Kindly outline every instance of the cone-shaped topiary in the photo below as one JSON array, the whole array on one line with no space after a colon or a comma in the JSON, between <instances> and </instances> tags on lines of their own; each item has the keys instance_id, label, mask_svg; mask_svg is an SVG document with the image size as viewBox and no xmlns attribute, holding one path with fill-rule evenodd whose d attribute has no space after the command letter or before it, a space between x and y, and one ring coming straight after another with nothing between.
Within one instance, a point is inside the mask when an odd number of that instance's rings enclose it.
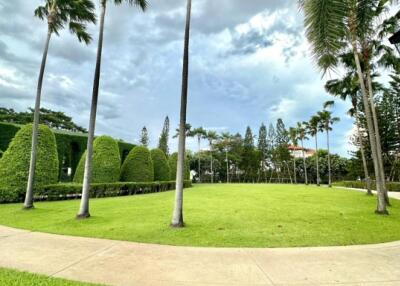
<instances>
[{"instance_id":1,"label":"cone-shaped topiary","mask_svg":"<svg viewBox=\"0 0 400 286\"><path fill-rule=\"evenodd\" d=\"M176 180L177 164L178 157L178 153L174 153L169 156L170 175L170 180L174 181ZM188 160L186 159L185 161L185 165L184 180L190 180L190 169Z\"/></svg>"},{"instance_id":2,"label":"cone-shaped topiary","mask_svg":"<svg viewBox=\"0 0 400 286\"><path fill-rule=\"evenodd\" d=\"M23 194L27 186L31 152L32 128L32 123L24 126L18 131L0 160L0 189L12 189ZM44 125L40 125L39 129L38 148L35 175L34 188L58 182L58 176L59 166L57 149L55 137L50 128Z\"/></svg>"},{"instance_id":3,"label":"cone-shaped topiary","mask_svg":"<svg viewBox=\"0 0 400 286\"><path fill-rule=\"evenodd\" d=\"M93 156L92 183L111 183L118 182L120 175L120 170L121 162L120 153L119 149L118 144L114 139L108 136L102 136L95 139L93 147ZM84 152L76 170L74 178L74 183L83 183L85 162L86 160L87 152Z\"/></svg>"},{"instance_id":4,"label":"cone-shaped topiary","mask_svg":"<svg viewBox=\"0 0 400 286\"><path fill-rule=\"evenodd\" d=\"M168 160L164 152L160 149L153 149L151 152L152 159L154 167L154 180L157 181L169 181L170 179L170 169L169 165Z\"/></svg>"},{"instance_id":5,"label":"cone-shaped topiary","mask_svg":"<svg viewBox=\"0 0 400 286\"><path fill-rule=\"evenodd\" d=\"M126 182L150 182L154 181L154 171L153 164L150 152L146 147L142 146L137 146L130 152L128 156L125 160L122 166L121 171L121 181Z\"/></svg>"}]
</instances>

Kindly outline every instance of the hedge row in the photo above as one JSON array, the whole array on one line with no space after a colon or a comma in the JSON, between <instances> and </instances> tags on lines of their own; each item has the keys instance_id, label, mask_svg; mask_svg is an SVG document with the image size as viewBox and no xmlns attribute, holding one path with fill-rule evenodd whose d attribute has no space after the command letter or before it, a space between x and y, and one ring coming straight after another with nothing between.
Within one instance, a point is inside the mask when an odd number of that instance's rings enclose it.
<instances>
[{"instance_id":1,"label":"hedge row","mask_svg":"<svg viewBox=\"0 0 400 286\"><path fill-rule=\"evenodd\" d=\"M63 167L71 167L74 174L78 164L87 146L87 134L52 129L56 139L60 172L59 180L64 181L68 179L62 171ZM16 134L20 130L22 125L0 122L0 150L5 151ZM129 152L133 149L134 145L121 141L117 141L121 159L124 160Z\"/></svg>"},{"instance_id":2,"label":"hedge row","mask_svg":"<svg viewBox=\"0 0 400 286\"><path fill-rule=\"evenodd\" d=\"M93 198L99 198L136 195L169 191L175 189L175 181L168 181L166 182L134 183L126 182L95 184L91 184L90 197ZM58 184L45 186L35 191L35 201L55 201L73 199L77 199L81 197L82 185L80 184L69 183L65 184ZM0 203L13 203L22 202L26 192L8 189L0 189ZM191 181L185 181L184 187L188 188L192 186Z\"/></svg>"},{"instance_id":3,"label":"hedge row","mask_svg":"<svg viewBox=\"0 0 400 286\"><path fill-rule=\"evenodd\" d=\"M364 181L343 181L339 182L336 182L332 185L337 186L351 188L366 189L366 182ZM398 182L386 182L386 186L389 192L400 192L400 183ZM376 185L375 181L371 181L371 187L374 191L376 186Z\"/></svg>"}]
</instances>

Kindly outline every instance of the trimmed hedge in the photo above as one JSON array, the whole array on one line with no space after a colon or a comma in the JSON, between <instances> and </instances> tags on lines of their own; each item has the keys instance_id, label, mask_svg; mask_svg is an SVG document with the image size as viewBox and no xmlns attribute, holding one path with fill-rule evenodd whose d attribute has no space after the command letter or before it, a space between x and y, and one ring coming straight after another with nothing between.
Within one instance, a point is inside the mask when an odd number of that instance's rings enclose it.
<instances>
[{"instance_id":1,"label":"trimmed hedge","mask_svg":"<svg viewBox=\"0 0 400 286\"><path fill-rule=\"evenodd\" d=\"M172 180L176 180L177 164L178 157L178 153L174 153L169 156L170 175L170 179ZM190 168L189 161L186 157L185 164L185 174L184 179L186 180L190 180Z\"/></svg>"},{"instance_id":2,"label":"trimmed hedge","mask_svg":"<svg viewBox=\"0 0 400 286\"><path fill-rule=\"evenodd\" d=\"M175 189L175 181L168 181L166 182L136 183L126 183L120 182L116 183L96 184L91 184L90 197L93 198L98 198L111 197L135 195L169 191ZM73 199L79 199L81 196L82 184L67 183L65 184L58 184L45 186L35 191L35 201L53 201ZM0 203L13 203L22 202L24 198L24 194L18 196L15 192L7 191L9 192L0 189ZM192 185L191 181L185 181L185 188L190 188Z\"/></svg>"},{"instance_id":3,"label":"trimmed hedge","mask_svg":"<svg viewBox=\"0 0 400 286\"><path fill-rule=\"evenodd\" d=\"M72 167L72 175L73 177L81 157L86 149L87 143L87 134L60 130L53 130L57 144L60 174L59 179L62 181L68 181L72 178L66 176L66 174L63 170L64 167ZM6 150L16 134L20 129L22 125L0 122L0 150ZM127 155L135 146L129 143L118 141L120 155L123 161Z\"/></svg>"},{"instance_id":4,"label":"trimmed hedge","mask_svg":"<svg viewBox=\"0 0 400 286\"><path fill-rule=\"evenodd\" d=\"M1 159L3 155L3 151L1 149L0 151L0 159Z\"/></svg>"},{"instance_id":5,"label":"trimmed hedge","mask_svg":"<svg viewBox=\"0 0 400 286\"><path fill-rule=\"evenodd\" d=\"M343 181L339 182L336 182L332 185L337 186L351 188L366 189L366 185L365 181ZM389 192L400 192L400 182L386 182L386 186ZM374 191L376 187L376 183L375 181L371 181L371 187Z\"/></svg>"},{"instance_id":6,"label":"trimmed hedge","mask_svg":"<svg viewBox=\"0 0 400 286\"><path fill-rule=\"evenodd\" d=\"M22 127L18 132L0 161L0 189L12 190L15 193L23 192L26 188L28 177L31 152L32 128L32 124L29 124ZM39 188L38 187L58 182L58 160L56 143L54 135L50 128L44 125L39 125L39 134L37 160L36 164L34 189Z\"/></svg>"},{"instance_id":7,"label":"trimmed hedge","mask_svg":"<svg viewBox=\"0 0 400 286\"><path fill-rule=\"evenodd\" d=\"M150 152L147 147L141 146L137 146L130 152L122 166L121 171L121 182L154 182L154 169L152 160Z\"/></svg>"},{"instance_id":8,"label":"trimmed hedge","mask_svg":"<svg viewBox=\"0 0 400 286\"><path fill-rule=\"evenodd\" d=\"M118 145L116 141L112 138L108 136L102 136L97 138L96 138L93 144L93 156L92 179L92 183L111 183L118 182L120 177L120 172L121 160ZM83 183L84 171L87 153L86 150L81 158L74 177L74 183Z\"/></svg>"},{"instance_id":9,"label":"trimmed hedge","mask_svg":"<svg viewBox=\"0 0 400 286\"><path fill-rule=\"evenodd\" d=\"M151 152L151 156L153 161L154 171L154 180L157 181L169 181L170 179L170 169L167 157L164 152L160 149L153 149Z\"/></svg>"}]
</instances>

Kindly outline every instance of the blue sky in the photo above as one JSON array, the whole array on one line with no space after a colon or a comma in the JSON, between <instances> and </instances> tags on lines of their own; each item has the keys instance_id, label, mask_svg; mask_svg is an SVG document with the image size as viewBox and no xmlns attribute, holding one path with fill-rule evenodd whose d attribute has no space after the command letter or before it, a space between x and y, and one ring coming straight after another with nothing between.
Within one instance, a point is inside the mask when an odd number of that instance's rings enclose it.
<instances>
[{"instance_id":1,"label":"blue sky","mask_svg":"<svg viewBox=\"0 0 400 286\"><path fill-rule=\"evenodd\" d=\"M251 126L256 135L261 122L275 124L278 118L282 118L288 127L299 121L307 120L322 108L323 102L333 99L324 91L323 85L330 77L322 78L310 54L310 47L305 38L301 14L294 0L254 0L250 1L234 0L194 0L191 46L190 84L188 114L188 120L194 127L201 126L208 129L244 133L247 125ZM132 142L137 142L142 127L146 125L150 134L151 146L156 146L165 116L170 116L172 131L177 127L179 112L185 4L185 0L151 0L148 12L140 13L137 9L124 5L116 7L109 5L106 17L106 22L101 89L96 134L106 134ZM46 31L46 24L33 17L34 8L43 2L39 0L0 0L0 105L22 111L34 105L37 78ZM81 44L66 31L52 39L44 83L42 107L65 111L80 125L87 128L97 43L97 27L90 26L94 41L89 47ZM349 140L353 122L346 114L350 104L338 100L334 112L342 121L334 127L332 151L347 157L351 147ZM176 147L176 140L171 138L170 144L173 151ZM188 147L194 149L196 145L193 140L189 140ZM325 136L320 134L321 145L325 146ZM313 147L313 140L306 144Z\"/></svg>"}]
</instances>

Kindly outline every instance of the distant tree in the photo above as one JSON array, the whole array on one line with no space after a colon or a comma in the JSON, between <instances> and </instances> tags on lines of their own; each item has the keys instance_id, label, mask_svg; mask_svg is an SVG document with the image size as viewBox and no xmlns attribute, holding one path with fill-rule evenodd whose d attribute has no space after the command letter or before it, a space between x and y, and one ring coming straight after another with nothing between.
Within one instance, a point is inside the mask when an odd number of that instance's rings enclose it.
<instances>
[{"instance_id":1,"label":"distant tree","mask_svg":"<svg viewBox=\"0 0 400 286\"><path fill-rule=\"evenodd\" d=\"M213 157L214 142L217 140L218 140L218 136L217 132L211 130L207 132L207 136L206 136L209 142L210 152L211 161L210 162L211 183L214 183L214 178Z\"/></svg>"},{"instance_id":2,"label":"distant tree","mask_svg":"<svg viewBox=\"0 0 400 286\"><path fill-rule=\"evenodd\" d=\"M287 174L292 182L292 179L289 168L288 163L291 157L288 147L289 147L290 137L289 139L289 134L284 123L282 119L278 119L277 121L276 130L276 140L275 155L276 161L277 161L280 168L280 172L281 172L286 169L285 168L286 166Z\"/></svg>"},{"instance_id":3,"label":"distant tree","mask_svg":"<svg viewBox=\"0 0 400 286\"><path fill-rule=\"evenodd\" d=\"M201 141L202 139L206 139L207 135L207 131L202 127L199 127L194 129L189 132L189 137L193 137L197 138L198 148L198 179L200 183L201 181L201 161L200 157L201 147Z\"/></svg>"},{"instance_id":4,"label":"distant tree","mask_svg":"<svg viewBox=\"0 0 400 286\"><path fill-rule=\"evenodd\" d=\"M296 148L298 145L298 129L296 128L291 127L289 130L289 133L290 139L292 143L294 148ZM297 184L297 179L296 172L297 174L296 167L296 159L294 155L293 160L293 169L294 179L294 183Z\"/></svg>"},{"instance_id":5,"label":"distant tree","mask_svg":"<svg viewBox=\"0 0 400 286\"><path fill-rule=\"evenodd\" d=\"M245 173L245 180L249 182L250 181L255 181L256 173L258 169L258 161L257 154L255 149L254 140L254 136L252 131L250 127L247 127L245 136L243 142L243 152L241 162L241 168Z\"/></svg>"},{"instance_id":6,"label":"distant tree","mask_svg":"<svg viewBox=\"0 0 400 286\"><path fill-rule=\"evenodd\" d=\"M149 145L149 138L148 131L146 127L143 127L141 132L140 141L141 146L148 147Z\"/></svg>"},{"instance_id":7,"label":"distant tree","mask_svg":"<svg viewBox=\"0 0 400 286\"><path fill-rule=\"evenodd\" d=\"M259 172L259 178L260 178L262 174L263 178L263 182L266 178L265 179L266 166L266 162L268 155L268 148L267 133L267 129L263 122L259 130L258 141L258 149L260 153L261 159L261 167L260 165L261 170Z\"/></svg>"},{"instance_id":8,"label":"distant tree","mask_svg":"<svg viewBox=\"0 0 400 286\"><path fill-rule=\"evenodd\" d=\"M306 127L304 124L305 123L298 122L297 125L297 129L298 137L301 143L302 150L303 166L304 174L305 184L308 185L308 179L307 166L305 154L304 144L304 140L308 140L307 135L306 137L307 132Z\"/></svg>"},{"instance_id":9,"label":"distant tree","mask_svg":"<svg viewBox=\"0 0 400 286\"><path fill-rule=\"evenodd\" d=\"M161 135L160 135L158 147L160 149L168 156L169 154L169 148L168 143L169 139L170 125L170 123L168 115L165 119L164 124Z\"/></svg>"},{"instance_id":10,"label":"distant tree","mask_svg":"<svg viewBox=\"0 0 400 286\"><path fill-rule=\"evenodd\" d=\"M315 138L316 156L315 155L316 171L316 176L317 186L320 186L319 164L318 151L318 133L322 131L321 121L319 116L317 115L313 115L309 121L310 122L305 122L306 127L307 125L308 134L310 134L310 136Z\"/></svg>"}]
</instances>

